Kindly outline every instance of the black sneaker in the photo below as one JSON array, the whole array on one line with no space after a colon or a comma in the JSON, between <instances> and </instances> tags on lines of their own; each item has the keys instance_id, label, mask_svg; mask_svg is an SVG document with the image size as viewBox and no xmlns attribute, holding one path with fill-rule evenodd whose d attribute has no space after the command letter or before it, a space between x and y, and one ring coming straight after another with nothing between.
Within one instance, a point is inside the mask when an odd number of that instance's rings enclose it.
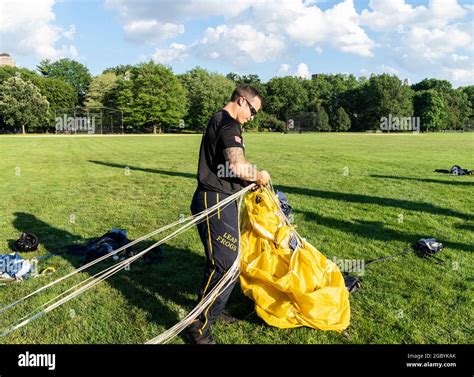
<instances>
[{"instance_id":1,"label":"black sneaker","mask_svg":"<svg viewBox=\"0 0 474 377\"><path fill-rule=\"evenodd\" d=\"M186 332L188 339L191 344L217 344L213 338L211 333L209 329L203 330L201 335L200 329L203 327L203 323L199 321L196 321L189 326L186 330Z\"/></svg>"},{"instance_id":2,"label":"black sneaker","mask_svg":"<svg viewBox=\"0 0 474 377\"><path fill-rule=\"evenodd\" d=\"M216 318L217 321L221 321L229 324L234 323L241 320L236 318L231 315L226 311L222 311L224 312L219 313Z\"/></svg>"}]
</instances>

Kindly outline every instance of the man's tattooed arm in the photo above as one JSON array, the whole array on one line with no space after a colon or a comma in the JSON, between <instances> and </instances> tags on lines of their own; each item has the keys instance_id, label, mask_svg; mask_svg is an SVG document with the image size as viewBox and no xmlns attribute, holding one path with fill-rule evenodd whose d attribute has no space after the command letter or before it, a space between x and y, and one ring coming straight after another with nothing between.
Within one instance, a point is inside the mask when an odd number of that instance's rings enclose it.
<instances>
[{"instance_id":1,"label":"man's tattooed arm","mask_svg":"<svg viewBox=\"0 0 474 377\"><path fill-rule=\"evenodd\" d=\"M247 181L257 181L258 176L258 172L255 165L246 160L242 148L238 147L230 147L232 148L227 148L223 151L225 159L229 162L230 168L235 175L241 179Z\"/></svg>"}]
</instances>

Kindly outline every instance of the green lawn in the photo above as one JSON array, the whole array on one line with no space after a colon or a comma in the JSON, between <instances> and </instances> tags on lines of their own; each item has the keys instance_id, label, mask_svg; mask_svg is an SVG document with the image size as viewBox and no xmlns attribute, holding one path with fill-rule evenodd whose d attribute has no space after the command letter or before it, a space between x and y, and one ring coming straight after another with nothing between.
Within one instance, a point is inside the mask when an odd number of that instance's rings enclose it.
<instances>
[{"instance_id":1,"label":"green lawn","mask_svg":"<svg viewBox=\"0 0 474 377\"><path fill-rule=\"evenodd\" d=\"M246 134L247 157L272 175L273 184L286 194L294 208L299 233L330 258L369 259L401 251L421 237L435 236L447 247L438 256L446 261L441 265L412 255L369 266L362 278L362 289L351 296L352 319L346 335L305 328L282 330L270 327L256 316L252 303L236 288L228 305L229 312L245 320L231 325L216 323L212 331L219 343L473 343L473 246L474 242L473 199L474 177L455 177L431 172L436 168L449 168L455 164L474 169L474 134L383 135L371 134ZM178 219L180 214L187 214L194 187L200 135L167 135L163 136L57 137L0 137L0 251L9 253L9 242L16 239L23 230L39 235L41 246L34 255L64 252L66 246L101 235L113 227L124 227L133 239ZM192 230L166 244L166 255L160 264L149 265L139 262L77 298L0 340L4 343L143 343L178 322L194 306L205 260L196 229ZM80 266L81 260L64 254L42 261L40 267L55 266L58 270L52 275L0 286L1 307ZM0 315L0 326L6 325L89 275L81 274L66 283L42 293L28 303ZM174 342L185 343L179 336Z\"/></svg>"}]
</instances>

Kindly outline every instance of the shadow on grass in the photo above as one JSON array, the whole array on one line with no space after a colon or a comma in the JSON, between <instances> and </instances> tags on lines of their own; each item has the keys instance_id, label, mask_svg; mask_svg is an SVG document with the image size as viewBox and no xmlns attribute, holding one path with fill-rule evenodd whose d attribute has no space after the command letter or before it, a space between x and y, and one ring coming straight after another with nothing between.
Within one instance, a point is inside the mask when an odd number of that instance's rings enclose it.
<instances>
[{"instance_id":1,"label":"shadow on grass","mask_svg":"<svg viewBox=\"0 0 474 377\"><path fill-rule=\"evenodd\" d=\"M289 193L335 200L354 203L373 204L389 207L401 208L407 210L434 214L435 215L440 215L456 217L466 220L470 218L470 215L454 210L448 209L424 202L416 202L405 200L380 197L357 194L345 193L306 188L302 187L297 187L282 185L275 185L275 187L285 193ZM123 169L128 166L131 170L137 170L152 173L196 179L196 175L188 173L136 167L125 165L92 160L88 162Z\"/></svg>"},{"instance_id":2,"label":"shadow on grass","mask_svg":"<svg viewBox=\"0 0 474 377\"><path fill-rule=\"evenodd\" d=\"M474 186L474 182L459 181L437 180L439 179L424 178L406 177L400 176L378 175L370 175L370 177L377 178L387 179L404 180L416 181L426 183L431 183L451 185L462 186ZM451 175L448 176L453 178L456 179L456 177Z\"/></svg>"},{"instance_id":3,"label":"shadow on grass","mask_svg":"<svg viewBox=\"0 0 474 377\"><path fill-rule=\"evenodd\" d=\"M156 169L148 168L144 168L126 165L106 162L93 160L88 160L90 162L101 165L117 168L123 169L128 168L132 171L141 171L149 173L153 173L180 177L196 179L196 174L185 173L181 172L176 172Z\"/></svg>"},{"instance_id":4,"label":"shadow on grass","mask_svg":"<svg viewBox=\"0 0 474 377\"><path fill-rule=\"evenodd\" d=\"M361 220L356 223L324 216L308 211L295 210L295 212L303 214L306 221L315 221L321 225L369 239L374 239L382 241L401 241L410 244L414 244L418 239L423 238L436 237L436 234L416 234L402 233L385 227L382 222L370 221L363 221ZM445 245L445 247L469 252L474 252L474 246L457 242L453 242L442 239L437 239Z\"/></svg>"},{"instance_id":5,"label":"shadow on grass","mask_svg":"<svg viewBox=\"0 0 474 377\"><path fill-rule=\"evenodd\" d=\"M382 206L399 208L407 210L447 216L456 217L466 220L470 219L470 215L454 210L448 209L424 202L416 202L405 200L380 197L357 194L345 193L297 187L278 185L274 187L286 193L290 193L322 198L354 203L370 204L374 204Z\"/></svg>"},{"instance_id":6,"label":"shadow on grass","mask_svg":"<svg viewBox=\"0 0 474 377\"><path fill-rule=\"evenodd\" d=\"M147 264L140 259L132 264L129 271L123 270L106 280L112 287L120 291L130 304L149 313L149 319L159 325L168 328L172 326L181 320L179 310L170 310L169 301L184 309L184 313L189 312L194 306L203 274L205 258L187 249L176 248L165 244L165 256L157 262ZM86 244L89 240L65 230L52 226L31 214L22 212L16 212L13 224L19 232L31 232L37 235L41 243L49 253L58 254L76 268L84 265L84 258L80 256L65 254L67 247L73 244ZM116 262L107 260L100 262L84 271L91 276ZM140 251L150 246L157 241L145 240L131 247L136 251ZM159 300L156 295L160 296Z\"/></svg>"}]
</instances>

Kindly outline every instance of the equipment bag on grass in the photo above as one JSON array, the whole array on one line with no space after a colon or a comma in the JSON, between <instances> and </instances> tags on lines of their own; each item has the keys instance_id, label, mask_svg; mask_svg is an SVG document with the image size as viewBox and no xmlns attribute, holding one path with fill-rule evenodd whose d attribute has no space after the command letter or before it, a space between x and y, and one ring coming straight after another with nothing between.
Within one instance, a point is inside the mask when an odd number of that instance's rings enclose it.
<instances>
[{"instance_id":1,"label":"equipment bag on grass","mask_svg":"<svg viewBox=\"0 0 474 377\"><path fill-rule=\"evenodd\" d=\"M86 262L89 262L107 254L129 243L130 241L127 237L126 229L120 229L114 228L100 237L93 240L84 245L73 245L68 248L68 254L77 255L81 255L85 257Z\"/></svg>"},{"instance_id":2,"label":"equipment bag on grass","mask_svg":"<svg viewBox=\"0 0 474 377\"><path fill-rule=\"evenodd\" d=\"M245 198L245 206L242 213L241 234L241 268L240 283L245 294L255 302L256 312L266 323L279 328L289 328L305 326L323 330L344 330L349 326L350 318L349 292L346 288L344 278L336 264L327 258L308 242L297 235L295 228L286 222L278 207L278 199L274 193L267 189L262 189L248 194Z\"/></svg>"}]
</instances>

